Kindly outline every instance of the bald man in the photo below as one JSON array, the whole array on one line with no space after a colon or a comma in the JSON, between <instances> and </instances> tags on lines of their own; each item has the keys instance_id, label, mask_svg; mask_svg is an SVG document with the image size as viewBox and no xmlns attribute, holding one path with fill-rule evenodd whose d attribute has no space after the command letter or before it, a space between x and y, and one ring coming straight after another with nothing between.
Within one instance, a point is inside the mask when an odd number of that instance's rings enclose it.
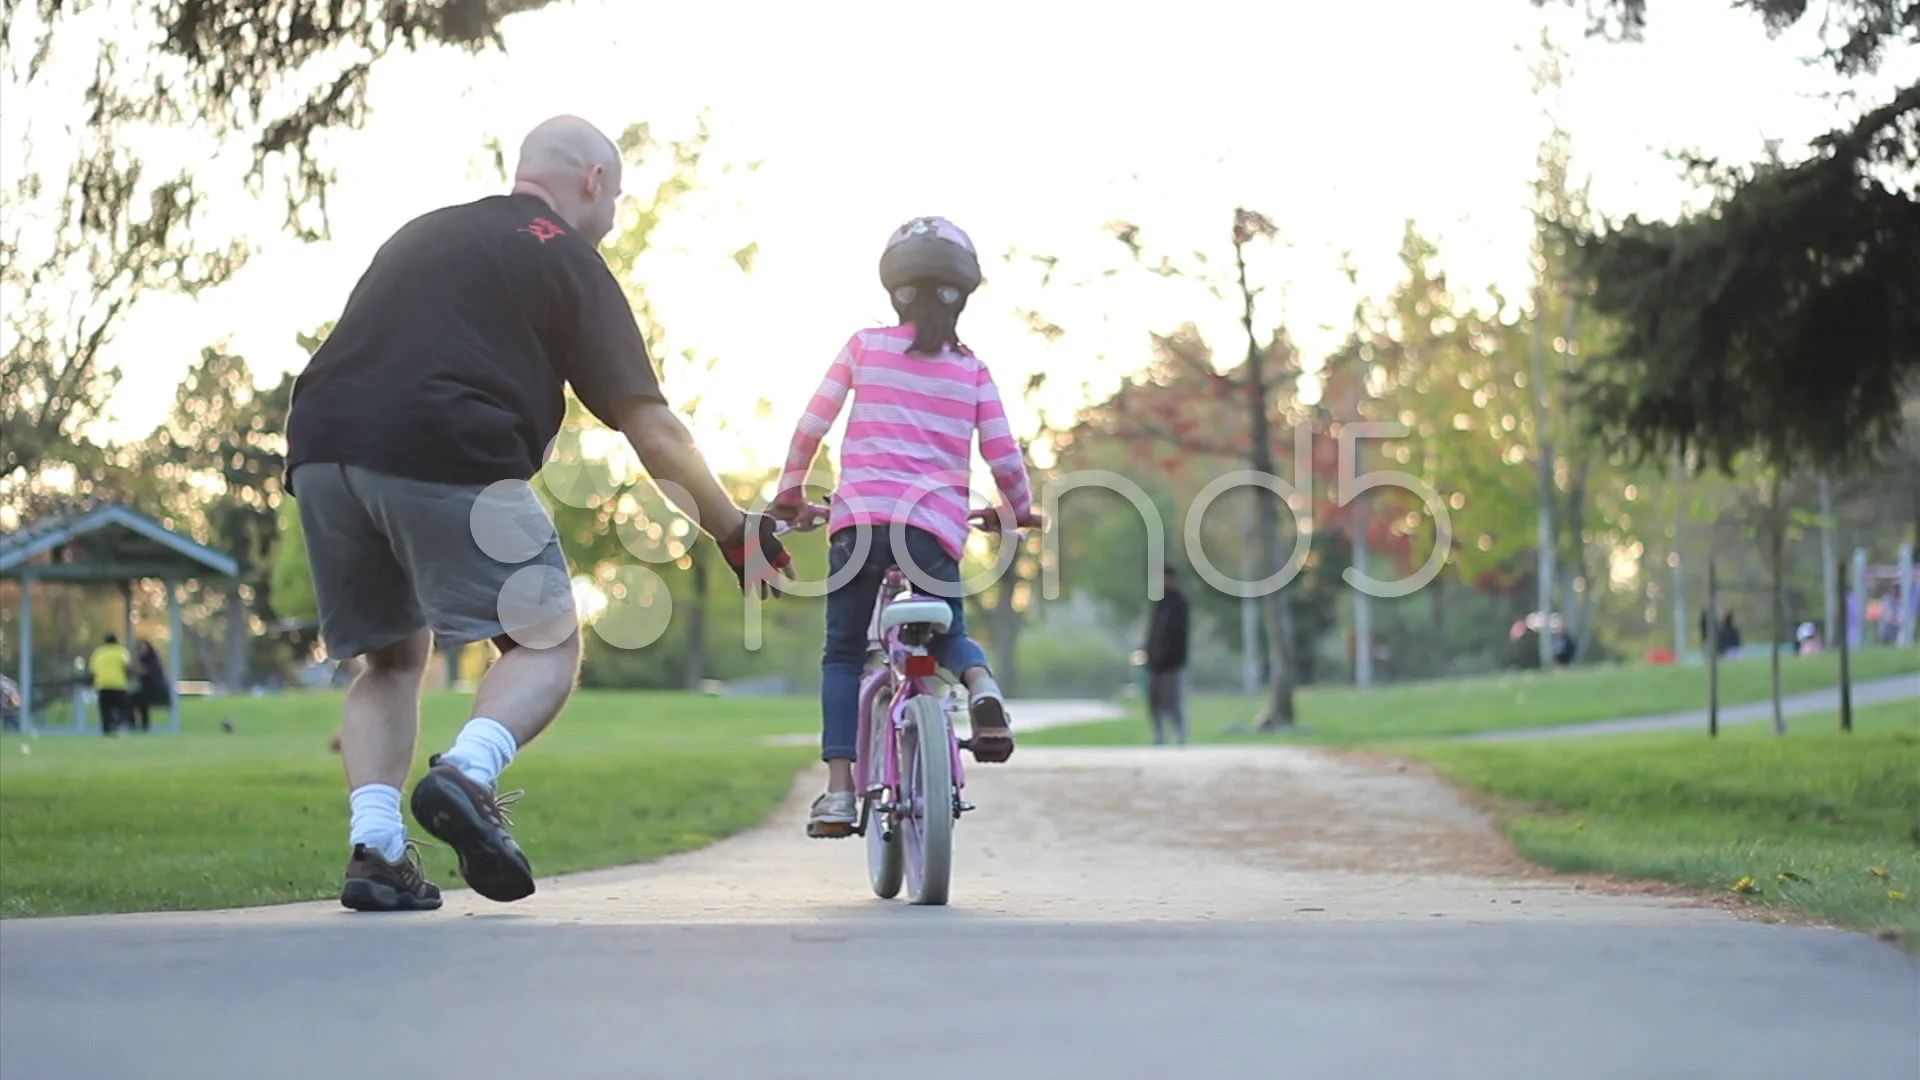
<instances>
[{"instance_id":1,"label":"bald man","mask_svg":"<svg viewBox=\"0 0 1920 1080\"><path fill-rule=\"evenodd\" d=\"M509 832L505 809L519 794L495 795L499 774L560 711L576 682L581 647L567 567L550 518L528 485L561 427L567 387L597 419L625 434L653 478L714 537L745 589L788 565L768 518L747 515L728 498L663 396L626 296L596 249L612 228L623 168L616 144L584 120L563 115L536 126L521 145L512 192L430 212L406 224L376 254L331 333L296 382L288 427L287 477L305 531L326 650L336 659L364 659L346 700L340 735L350 794L350 855L340 902L355 910L433 909L442 902L408 837L399 799L416 749L421 683L436 635L443 646L490 640L502 651L478 690L471 718L447 752L435 756L410 797L414 819L456 852L464 880L480 895L506 903L534 892L531 865Z\"/></svg>"}]
</instances>

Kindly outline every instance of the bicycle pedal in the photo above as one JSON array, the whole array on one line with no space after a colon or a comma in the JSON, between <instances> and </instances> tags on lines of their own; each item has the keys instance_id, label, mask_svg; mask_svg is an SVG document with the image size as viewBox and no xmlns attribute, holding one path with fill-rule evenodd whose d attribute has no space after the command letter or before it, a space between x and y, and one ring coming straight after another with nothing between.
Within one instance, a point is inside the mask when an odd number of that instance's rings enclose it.
<instances>
[{"instance_id":1,"label":"bicycle pedal","mask_svg":"<svg viewBox=\"0 0 1920 1080\"><path fill-rule=\"evenodd\" d=\"M957 803L957 811L962 814L976 809L976 806L970 802L962 800Z\"/></svg>"},{"instance_id":2,"label":"bicycle pedal","mask_svg":"<svg viewBox=\"0 0 1920 1080\"><path fill-rule=\"evenodd\" d=\"M809 822L806 831L809 838L822 839L837 839L849 837L855 834L855 827L851 824L821 823Z\"/></svg>"},{"instance_id":3,"label":"bicycle pedal","mask_svg":"<svg viewBox=\"0 0 1920 1080\"><path fill-rule=\"evenodd\" d=\"M962 749L972 753L976 761L986 764L995 764L1004 763L1013 755L1015 743L1010 736L988 738L982 746L977 746L972 738L958 741Z\"/></svg>"}]
</instances>

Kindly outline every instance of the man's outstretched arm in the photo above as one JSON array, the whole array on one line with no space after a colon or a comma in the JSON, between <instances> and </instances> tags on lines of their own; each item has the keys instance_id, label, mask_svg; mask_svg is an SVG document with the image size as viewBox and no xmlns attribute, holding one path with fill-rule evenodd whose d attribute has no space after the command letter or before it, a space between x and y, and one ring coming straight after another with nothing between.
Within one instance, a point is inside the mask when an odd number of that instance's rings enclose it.
<instances>
[{"instance_id":1,"label":"man's outstretched arm","mask_svg":"<svg viewBox=\"0 0 1920 1080\"><path fill-rule=\"evenodd\" d=\"M722 541L740 532L745 517L719 483L682 420L665 404L655 400L635 399L623 405L618 412L619 429L633 447L650 476L671 485L662 491L682 512L694 517L701 528Z\"/></svg>"},{"instance_id":2,"label":"man's outstretched arm","mask_svg":"<svg viewBox=\"0 0 1920 1080\"><path fill-rule=\"evenodd\" d=\"M773 571L790 573L791 559L775 536L776 520L765 513L751 518L733 503L694 444L690 432L665 404L650 398L632 398L616 410L620 429L641 459L643 465L654 479L667 485L662 492L685 513L697 516L698 525L716 539L722 555L744 588L757 588L764 598L778 589Z\"/></svg>"}]
</instances>

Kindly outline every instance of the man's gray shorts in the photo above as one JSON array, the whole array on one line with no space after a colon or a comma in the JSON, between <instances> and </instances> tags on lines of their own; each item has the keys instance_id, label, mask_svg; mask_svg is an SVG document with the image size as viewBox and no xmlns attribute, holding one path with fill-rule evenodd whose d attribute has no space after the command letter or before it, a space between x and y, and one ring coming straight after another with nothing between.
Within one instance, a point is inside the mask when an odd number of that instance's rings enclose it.
<instances>
[{"instance_id":1,"label":"man's gray shorts","mask_svg":"<svg viewBox=\"0 0 1920 1080\"><path fill-rule=\"evenodd\" d=\"M385 648L429 626L443 644L462 644L504 636L534 648L556 645L577 628L567 566L551 519L527 483L511 480L484 487L428 483L331 463L299 465L291 480L305 536L325 646L331 658L343 659Z\"/></svg>"}]
</instances>

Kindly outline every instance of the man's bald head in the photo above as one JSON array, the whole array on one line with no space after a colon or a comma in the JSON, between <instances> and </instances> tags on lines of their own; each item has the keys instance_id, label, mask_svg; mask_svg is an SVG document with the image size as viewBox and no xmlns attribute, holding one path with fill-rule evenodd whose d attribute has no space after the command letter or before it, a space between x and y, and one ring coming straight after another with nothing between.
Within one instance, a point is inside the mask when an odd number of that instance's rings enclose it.
<instances>
[{"instance_id":1,"label":"man's bald head","mask_svg":"<svg viewBox=\"0 0 1920 1080\"><path fill-rule=\"evenodd\" d=\"M515 171L515 191L540 195L582 235L597 245L612 229L615 205L620 194L621 160L618 146L591 123L576 116L562 115L545 121L533 128L522 142Z\"/></svg>"}]
</instances>

